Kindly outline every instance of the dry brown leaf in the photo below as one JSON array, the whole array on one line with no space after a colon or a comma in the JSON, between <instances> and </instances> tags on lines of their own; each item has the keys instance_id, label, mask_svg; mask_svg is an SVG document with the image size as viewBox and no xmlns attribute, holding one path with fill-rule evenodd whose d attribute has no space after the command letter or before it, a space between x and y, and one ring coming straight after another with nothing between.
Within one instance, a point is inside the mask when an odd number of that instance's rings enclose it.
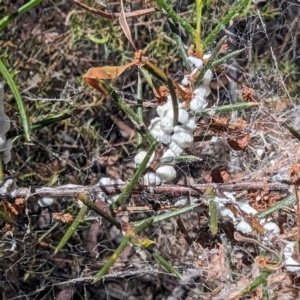
<instances>
[{"instance_id":1,"label":"dry brown leaf","mask_svg":"<svg viewBox=\"0 0 300 300\"><path fill-rule=\"evenodd\" d=\"M73 216L71 214L67 213L66 214L60 213L53 213L52 216L53 216L53 220L60 221L64 223L68 223L72 221L73 221Z\"/></svg>"},{"instance_id":2,"label":"dry brown leaf","mask_svg":"<svg viewBox=\"0 0 300 300\"><path fill-rule=\"evenodd\" d=\"M124 9L123 0L121 0L121 11L119 21L120 25L124 32L128 40L131 44L133 48L137 51L137 49L134 43L132 38L130 29L127 22L125 13Z\"/></svg>"},{"instance_id":3,"label":"dry brown leaf","mask_svg":"<svg viewBox=\"0 0 300 300\"><path fill-rule=\"evenodd\" d=\"M84 78L89 78L101 80L114 79L115 79L122 74L125 70L133 65L134 65L135 62L133 61L129 63L121 66L110 66L96 67L90 68L84 76Z\"/></svg>"},{"instance_id":4,"label":"dry brown leaf","mask_svg":"<svg viewBox=\"0 0 300 300\"><path fill-rule=\"evenodd\" d=\"M5 210L9 215L10 217L14 217L18 215L19 215L19 213L15 207L14 206L14 205L6 201L4 201L3 204Z\"/></svg>"},{"instance_id":5,"label":"dry brown leaf","mask_svg":"<svg viewBox=\"0 0 300 300\"><path fill-rule=\"evenodd\" d=\"M230 138L227 140L229 145L235 150L245 150L249 143L250 139L250 135L248 134L234 138Z\"/></svg>"},{"instance_id":6,"label":"dry brown leaf","mask_svg":"<svg viewBox=\"0 0 300 300\"><path fill-rule=\"evenodd\" d=\"M125 70L135 64L135 62L134 61L122 66L110 66L98 67L90 68L87 72L83 77L83 78L85 82L93 87L103 94L106 95L108 94L104 87L99 83L99 80L114 79L121 75Z\"/></svg>"},{"instance_id":7,"label":"dry brown leaf","mask_svg":"<svg viewBox=\"0 0 300 300\"><path fill-rule=\"evenodd\" d=\"M158 87L155 91L156 95L155 95L157 99L158 103L158 105L162 105L167 102L167 97L170 93L169 89L165 86L162 86Z\"/></svg>"},{"instance_id":8,"label":"dry brown leaf","mask_svg":"<svg viewBox=\"0 0 300 300\"><path fill-rule=\"evenodd\" d=\"M296 185L299 184L300 180L299 173L300 168L299 164L296 164L292 166L289 171L290 173L290 177L291 183Z\"/></svg>"}]
</instances>

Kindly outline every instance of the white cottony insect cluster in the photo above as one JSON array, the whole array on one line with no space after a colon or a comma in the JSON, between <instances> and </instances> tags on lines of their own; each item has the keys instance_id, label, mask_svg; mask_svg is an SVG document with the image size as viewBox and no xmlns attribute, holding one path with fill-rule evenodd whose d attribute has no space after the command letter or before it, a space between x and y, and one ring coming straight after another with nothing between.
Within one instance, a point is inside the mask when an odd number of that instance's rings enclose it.
<instances>
[{"instance_id":1,"label":"white cottony insect cluster","mask_svg":"<svg viewBox=\"0 0 300 300\"><path fill-rule=\"evenodd\" d=\"M11 140L6 140L6 136L5 135L8 131L10 128L10 121L9 117L5 114L4 109L4 91L2 86L0 84L0 151L2 159L5 165L7 163L11 160L11 152L12 144Z\"/></svg>"},{"instance_id":2,"label":"white cottony insect cluster","mask_svg":"<svg viewBox=\"0 0 300 300\"><path fill-rule=\"evenodd\" d=\"M147 173L143 176L143 185L154 186L164 183L171 182L176 176L176 171L174 167L176 157L180 156L184 151L192 145L193 141L193 132L196 127L196 117L192 114L203 110L207 105L206 97L211 93L209 86L213 74L211 70L207 70L201 84L193 92L191 101L189 107L189 112L185 107L185 103L178 103L178 124L174 124L174 110L171 96L169 95L165 104L157 107L157 117L152 120L148 128L150 132L157 141L167 147L167 149L162 157L170 160L169 164L163 164L158 167L155 173L151 172ZM193 75L203 67L203 60L193 57L187 57L193 69L190 75L185 75L181 83L181 87L183 90L191 88ZM141 151L133 158L137 167L143 160L146 155L146 151ZM148 166L150 165L154 157L154 155L149 161Z\"/></svg>"}]
</instances>

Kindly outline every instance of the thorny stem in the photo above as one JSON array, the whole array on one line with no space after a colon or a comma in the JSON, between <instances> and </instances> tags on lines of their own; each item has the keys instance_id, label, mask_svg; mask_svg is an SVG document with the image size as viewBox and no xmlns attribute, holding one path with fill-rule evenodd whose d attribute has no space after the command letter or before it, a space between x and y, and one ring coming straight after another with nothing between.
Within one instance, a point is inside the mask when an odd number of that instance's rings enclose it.
<instances>
[{"instance_id":1,"label":"thorny stem","mask_svg":"<svg viewBox=\"0 0 300 300\"><path fill-rule=\"evenodd\" d=\"M130 197L131 193L142 174L146 168L147 165L151 157L157 146L157 142L153 142L153 144L151 144L145 157L134 174L132 178L126 187L122 192L117 200L112 205L112 209L116 209L125 201Z\"/></svg>"},{"instance_id":2,"label":"thorny stem","mask_svg":"<svg viewBox=\"0 0 300 300\"><path fill-rule=\"evenodd\" d=\"M222 191L232 192L250 190L262 190L267 189L271 191L283 191L288 192L290 186L287 184L279 182L266 183L262 182L253 182L248 182L229 183L217 184L198 184L191 186L179 186L166 184L154 188L140 185L135 185L133 191L138 192L145 191L145 192L168 195L179 196L189 195L192 196L197 196L201 195L209 188L216 188ZM122 184L123 185L96 186L71 186L65 185L54 187L50 187L36 188L34 191L29 188L20 188L16 190L15 197L23 198L27 198L31 196L48 197L56 198L65 197L77 197L78 192L85 192L89 193L94 192L98 193L104 191L107 195L118 194L126 188L126 185ZM0 199L10 199L11 197L9 191L0 187Z\"/></svg>"},{"instance_id":3,"label":"thorny stem","mask_svg":"<svg viewBox=\"0 0 300 300\"><path fill-rule=\"evenodd\" d=\"M225 36L221 38L214 49L213 50L208 62L207 62L201 70L199 75L198 76L195 81L195 87L198 87L205 74L208 69L210 69L222 46L226 40L228 38Z\"/></svg>"},{"instance_id":4,"label":"thorny stem","mask_svg":"<svg viewBox=\"0 0 300 300\"><path fill-rule=\"evenodd\" d=\"M108 221L119 229L121 229L121 225L119 221L115 219L111 216L102 210L97 206L89 200L88 201L88 196L89 194L85 192L79 192L77 196L80 201L86 206Z\"/></svg>"},{"instance_id":5,"label":"thorny stem","mask_svg":"<svg viewBox=\"0 0 300 300\"><path fill-rule=\"evenodd\" d=\"M78 214L75 219L70 226L57 246L52 256L56 255L67 243L73 234L76 230L80 223L84 218L87 211L87 206L83 205L85 206L82 206Z\"/></svg>"},{"instance_id":6,"label":"thorny stem","mask_svg":"<svg viewBox=\"0 0 300 300\"><path fill-rule=\"evenodd\" d=\"M92 282L93 284L100 280L105 274L107 274L110 268L116 261L122 252L123 252L127 245L129 241L130 237L127 235L125 235L122 239L122 240L120 244L113 254L108 260L98 273L97 273Z\"/></svg>"}]
</instances>

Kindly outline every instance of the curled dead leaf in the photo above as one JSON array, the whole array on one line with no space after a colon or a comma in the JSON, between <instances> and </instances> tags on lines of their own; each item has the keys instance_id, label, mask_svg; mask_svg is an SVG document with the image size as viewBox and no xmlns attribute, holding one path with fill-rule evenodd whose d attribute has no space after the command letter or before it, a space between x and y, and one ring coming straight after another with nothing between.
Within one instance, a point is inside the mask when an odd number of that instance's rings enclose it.
<instances>
[{"instance_id":1,"label":"curled dead leaf","mask_svg":"<svg viewBox=\"0 0 300 300\"><path fill-rule=\"evenodd\" d=\"M296 185L300 183L300 175L299 177L300 165L298 164L296 164L292 166L289 171L290 173L290 177L291 183Z\"/></svg>"},{"instance_id":2,"label":"curled dead leaf","mask_svg":"<svg viewBox=\"0 0 300 300\"><path fill-rule=\"evenodd\" d=\"M249 143L250 139L250 135L248 134L234 138L230 138L228 139L228 143L233 149L238 151L241 150L245 150Z\"/></svg>"},{"instance_id":3,"label":"curled dead leaf","mask_svg":"<svg viewBox=\"0 0 300 300\"><path fill-rule=\"evenodd\" d=\"M73 216L71 214L67 213L66 214L60 213L53 213L52 216L53 216L53 220L60 221L64 223L68 223L72 221L73 221Z\"/></svg>"},{"instance_id":4,"label":"curled dead leaf","mask_svg":"<svg viewBox=\"0 0 300 300\"><path fill-rule=\"evenodd\" d=\"M102 93L102 94L106 95L108 94L104 87L100 84L99 80L115 79L116 78L122 74L125 70L135 64L135 62L134 61L122 66L110 66L96 67L90 68L87 72L83 77L84 81Z\"/></svg>"}]
</instances>

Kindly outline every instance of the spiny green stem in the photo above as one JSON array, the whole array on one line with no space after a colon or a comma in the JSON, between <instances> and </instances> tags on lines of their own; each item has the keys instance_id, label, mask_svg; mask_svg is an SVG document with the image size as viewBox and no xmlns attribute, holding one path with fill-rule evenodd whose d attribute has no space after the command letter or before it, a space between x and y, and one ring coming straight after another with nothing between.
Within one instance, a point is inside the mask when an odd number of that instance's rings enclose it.
<instances>
[{"instance_id":1,"label":"spiny green stem","mask_svg":"<svg viewBox=\"0 0 300 300\"><path fill-rule=\"evenodd\" d=\"M172 5L169 1L161 0L156 0L156 1L159 6L165 13L168 17L172 19L175 24L179 24L182 28L184 28L189 35L194 38L195 36L194 32L195 32L194 28L183 18L180 17L173 9Z\"/></svg>"},{"instance_id":2,"label":"spiny green stem","mask_svg":"<svg viewBox=\"0 0 300 300\"><path fill-rule=\"evenodd\" d=\"M87 211L87 206L83 205L85 206L82 206L78 214L73 222L70 226L65 234L59 243L55 250L53 255L57 254L66 244L69 240L73 234L76 230L80 223L84 218L85 215Z\"/></svg>"},{"instance_id":3,"label":"spiny green stem","mask_svg":"<svg viewBox=\"0 0 300 300\"><path fill-rule=\"evenodd\" d=\"M231 21L234 16L244 8L247 4L251 2L251 0L241 0L233 9L229 11L227 15L224 17L223 18L209 35L204 39L203 44L204 48L206 48L216 37L221 30Z\"/></svg>"},{"instance_id":4,"label":"spiny green stem","mask_svg":"<svg viewBox=\"0 0 300 300\"><path fill-rule=\"evenodd\" d=\"M227 38L226 36L225 36L221 38L214 49L213 50L208 62L207 62L201 70L199 75L198 76L195 81L195 87L198 87L207 70L211 68L213 62L217 56L222 46Z\"/></svg>"},{"instance_id":5,"label":"spiny green stem","mask_svg":"<svg viewBox=\"0 0 300 300\"><path fill-rule=\"evenodd\" d=\"M106 81L101 80L101 85L105 88L112 98L116 101L118 105L128 116L137 128L137 129L145 138L149 144L156 142L155 140L144 124L140 119L139 117L130 107Z\"/></svg>"},{"instance_id":6,"label":"spiny green stem","mask_svg":"<svg viewBox=\"0 0 300 300\"><path fill-rule=\"evenodd\" d=\"M176 33L172 33L172 38L176 41L181 58L183 62L184 67L186 68L189 73L193 72L192 71L190 64L187 58L186 50L183 45L181 37L177 34Z\"/></svg>"},{"instance_id":7,"label":"spiny green stem","mask_svg":"<svg viewBox=\"0 0 300 300\"><path fill-rule=\"evenodd\" d=\"M108 260L98 273L95 276L92 282L92 284L96 283L98 281L106 274L107 274L111 266L113 265L124 250L126 247L129 241L130 237L127 235L125 235L122 239L122 240L120 244L113 254Z\"/></svg>"},{"instance_id":8,"label":"spiny green stem","mask_svg":"<svg viewBox=\"0 0 300 300\"><path fill-rule=\"evenodd\" d=\"M290 205L294 203L295 201L295 195L290 195L292 196L289 196L283 200L278 202L274 205L266 210L256 214L255 217L261 219L265 218L273 213Z\"/></svg>"},{"instance_id":9,"label":"spiny green stem","mask_svg":"<svg viewBox=\"0 0 300 300\"><path fill-rule=\"evenodd\" d=\"M158 215L154 217L153 223L162 222L160 221L165 221L172 218L183 214L191 211L198 207L200 204L196 203L198 204L194 204L176 209L172 211ZM137 221L132 224L135 226L140 226L140 223L141 221ZM149 220L147 219L146 219L142 221L144 221Z\"/></svg>"},{"instance_id":10,"label":"spiny green stem","mask_svg":"<svg viewBox=\"0 0 300 300\"><path fill-rule=\"evenodd\" d=\"M152 251L149 249L151 251L149 251L156 260L167 270L171 273L172 273L177 277L181 279L183 278L183 275L174 267L167 261L156 251Z\"/></svg>"},{"instance_id":11,"label":"spiny green stem","mask_svg":"<svg viewBox=\"0 0 300 300\"><path fill-rule=\"evenodd\" d=\"M84 192L82 192L78 194L77 198L86 206L108 221L119 229L121 229L121 225L119 221L115 219L111 216L102 210L92 202L93 201L88 200L88 193Z\"/></svg>"},{"instance_id":12,"label":"spiny green stem","mask_svg":"<svg viewBox=\"0 0 300 300\"><path fill-rule=\"evenodd\" d=\"M150 146L145 157L134 174L131 180L123 191L120 195L118 199L111 205L114 210L121 206L123 202L127 200L130 196L133 189L144 171L151 157L157 146L157 142L155 140Z\"/></svg>"},{"instance_id":13,"label":"spiny green stem","mask_svg":"<svg viewBox=\"0 0 300 300\"><path fill-rule=\"evenodd\" d=\"M266 282L268 277L272 272L272 270L268 269L264 269L260 275L256 278L255 278L253 282L239 293L239 296L242 297L246 296L248 295L258 287L261 285L265 285Z\"/></svg>"},{"instance_id":14,"label":"spiny green stem","mask_svg":"<svg viewBox=\"0 0 300 300\"><path fill-rule=\"evenodd\" d=\"M108 260L98 273L95 276L92 283L94 283L100 280L109 270L112 265L113 265L120 255L123 252L127 245L130 240L136 238L136 234L142 233L141 232L141 231L146 229L147 227L151 225L153 221L153 217L143 221L139 226L139 227L134 229L134 233L135 234L131 235L126 234L122 239L122 240L120 244L113 254Z\"/></svg>"}]
</instances>

